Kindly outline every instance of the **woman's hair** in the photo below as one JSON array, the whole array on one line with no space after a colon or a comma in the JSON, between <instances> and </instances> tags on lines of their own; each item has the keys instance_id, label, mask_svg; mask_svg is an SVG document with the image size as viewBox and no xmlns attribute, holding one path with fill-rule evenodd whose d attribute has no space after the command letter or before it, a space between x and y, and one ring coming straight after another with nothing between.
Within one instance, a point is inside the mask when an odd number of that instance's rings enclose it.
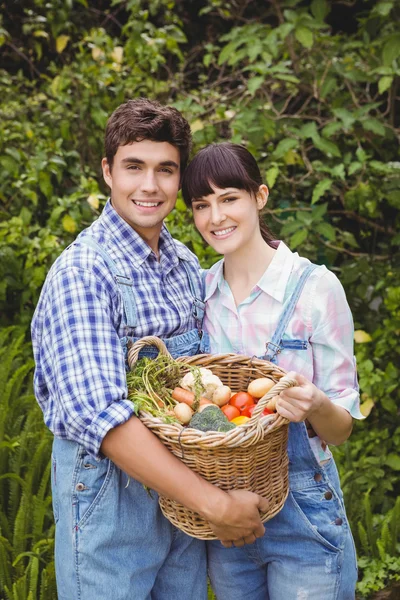
<instances>
[{"instance_id":1,"label":"woman's hair","mask_svg":"<svg viewBox=\"0 0 400 600\"><path fill-rule=\"evenodd\" d=\"M180 166L182 174L186 167L191 147L191 134L190 125L177 109L169 106L164 106L156 101L152 101L146 98L137 98L120 105L112 114L107 122L105 136L105 156L111 169L116 152L117 154L118 147L145 140L169 143L177 148L180 154Z\"/></svg>"},{"instance_id":2,"label":"woman's hair","mask_svg":"<svg viewBox=\"0 0 400 600\"><path fill-rule=\"evenodd\" d=\"M250 194L256 196L263 182L257 162L253 156L244 146L228 142L210 144L198 152L190 163L183 175L182 184L182 193L186 206L191 207L193 200L207 196L213 193L212 186L222 189L231 187L246 191ZM268 244L275 239L272 233L264 222L260 212L260 228L262 237Z\"/></svg>"}]
</instances>

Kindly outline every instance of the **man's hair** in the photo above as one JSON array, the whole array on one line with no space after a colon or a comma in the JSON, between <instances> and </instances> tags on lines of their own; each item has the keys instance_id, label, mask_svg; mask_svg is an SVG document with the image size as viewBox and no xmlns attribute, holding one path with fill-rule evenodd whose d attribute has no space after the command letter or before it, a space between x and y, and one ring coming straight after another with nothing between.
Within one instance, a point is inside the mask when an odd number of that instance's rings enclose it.
<instances>
[{"instance_id":1,"label":"man's hair","mask_svg":"<svg viewBox=\"0 0 400 600\"><path fill-rule=\"evenodd\" d=\"M137 98L129 101L119 106L112 114L107 123L105 135L105 156L111 169L114 158L119 146L124 146L136 142L147 140L159 142L167 142L176 147L180 154L180 168L182 174L187 164L192 142L190 125L177 109L169 106L164 106L158 102L143 98Z\"/></svg>"}]
</instances>

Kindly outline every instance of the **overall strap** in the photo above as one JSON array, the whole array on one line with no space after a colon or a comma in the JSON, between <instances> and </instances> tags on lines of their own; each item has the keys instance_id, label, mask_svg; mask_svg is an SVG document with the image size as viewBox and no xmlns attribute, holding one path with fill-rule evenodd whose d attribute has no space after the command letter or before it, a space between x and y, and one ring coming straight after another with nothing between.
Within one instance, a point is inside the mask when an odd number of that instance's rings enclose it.
<instances>
[{"instance_id":1,"label":"overall strap","mask_svg":"<svg viewBox=\"0 0 400 600\"><path fill-rule=\"evenodd\" d=\"M188 263L182 259L181 262L184 267L188 277L190 289L193 297L192 310L193 317L195 318L198 331L200 332L202 329L202 325L204 316L205 308L205 304L202 298L199 298L193 278L193 274ZM202 281L202 287L204 287L203 280ZM203 299L204 297L203 293L202 295Z\"/></svg>"},{"instance_id":2,"label":"overall strap","mask_svg":"<svg viewBox=\"0 0 400 600\"><path fill-rule=\"evenodd\" d=\"M276 330L271 339L271 341L266 344L266 352L264 358L270 361L274 359L281 349L281 341L288 325L307 280L311 274L318 266L311 263L303 272L300 277L291 296L285 304L284 308L280 316Z\"/></svg>"},{"instance_id":3,"label":"overall strap","mask_svg":"<svg viewBox=\"0 0 400 600\"><path fill-rule=\"evenodd\" d=\"M119 274L115 263L101 245L90 234L79 238L79 242L84 244L96 251L102 256L109 267L120 290L122 295L125 317L125 325L130 328L135 328L137 325L136 304L133 292L133 280L129 277Z\"/></svg>"}]
</instances>

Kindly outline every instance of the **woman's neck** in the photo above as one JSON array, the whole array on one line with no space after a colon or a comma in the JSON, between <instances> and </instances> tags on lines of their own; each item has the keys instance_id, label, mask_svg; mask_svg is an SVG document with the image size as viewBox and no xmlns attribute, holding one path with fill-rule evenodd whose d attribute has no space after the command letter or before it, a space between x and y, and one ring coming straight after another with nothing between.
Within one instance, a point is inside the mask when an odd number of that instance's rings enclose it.
<instances>
[{"instance_id":1,"label":"woman's neck","mask_svg":"<svg viewBox=\"0 0 400 600\"><path fill-rule=\"evenodd\" d=\"M256 236L250 245L240 249L233 253L225 255L224 260L224 276L232 291L237 306L239 304L249 296L252 290L266 270L274 257L276 250L268 245L261 236Z\"/></svg>"}]
</instances>

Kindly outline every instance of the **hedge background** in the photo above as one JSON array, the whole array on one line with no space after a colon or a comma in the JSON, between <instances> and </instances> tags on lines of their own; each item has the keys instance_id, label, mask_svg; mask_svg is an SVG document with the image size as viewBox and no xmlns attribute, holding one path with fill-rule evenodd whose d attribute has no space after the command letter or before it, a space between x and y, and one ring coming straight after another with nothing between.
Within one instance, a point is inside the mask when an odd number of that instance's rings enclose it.
<instances>
[{"instance_id":1,"label":"hedge background","mask_svg":"<svg viewBox=\"0 0 400 600\"><path fill-rule=\"evenodd\" d=\"M399 369L400 295L398 209L400 205L400 64L399 1L296 0L261 2L254 0L150 0L97 0L20 0L13 3L2 1L0 23L0 443L0 599L54 599L53 528L48 470L51 441L32 393L32 364L28 326L46 274L55 258L100 212L108 193L100 176L104 126L109 115L124 100L145 95L180 108L191 123L196 150L207 143L227 139L245 144L257 157L271 192L267 220L274 232L292 248L335 271L343 282L355 319L357 356L363 408L369 419L356 425L351 440L335 451L359 557L359 599L384 589L395 598L400 572L400 501L396 501L400 487ZM173 235L191 246L205 267L217 259L195 231L181 199L167 223Z\"/></svg>"}]
</instances>

